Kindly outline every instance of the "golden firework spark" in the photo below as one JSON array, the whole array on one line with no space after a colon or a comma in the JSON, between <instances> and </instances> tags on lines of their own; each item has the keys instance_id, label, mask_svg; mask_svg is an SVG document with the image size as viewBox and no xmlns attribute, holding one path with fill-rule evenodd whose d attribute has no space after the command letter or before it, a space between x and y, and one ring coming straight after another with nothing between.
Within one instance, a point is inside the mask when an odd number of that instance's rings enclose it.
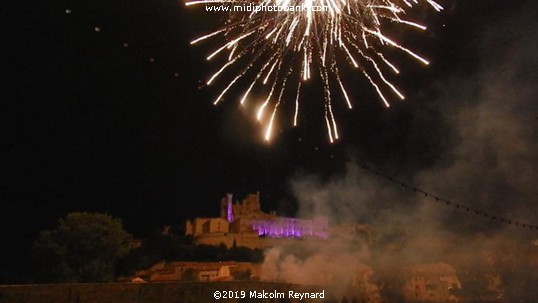
<instances>
[{"instance_id":1,"label":"golden firework spark","mask_svg":"<svg viewBox=\"0 0 538 303\"><path fill-rule=\"evenodd\" d=\"M225 62L207 81L208 86L231 66L237 66L240 71L235 73L213 103L218 104L233 85L242 78L246 78L250 83L240 99L240 105L248 103L250 91L257 85L269 85L268 93L262 102L257 104L256 117L264 126L264 140L270 140L275 119L279 106L285 101L284 91L288 89L294 92L295 110L293 118L293 126L297 125L300 106L301 83L309 80L312 76L311 69L317 67L323 86L325 120L329 139L331 143L339 138L337 125L333 109L333 87L338 88L347 106L352 109L352 103L340 74L339 67L349 65L359 70L372 86L386 106L391 106L383 92L387 91L403 100L404 96L386 77L384 69L399 75L398 67L383 55L382 50L389 47L396 48L425 65L430 63L420 55L396 42L382 31L384 23L393 23L425 31L426 27L407 18L407 11L417 5L427 5L440 12L444 7L432 0L261 0L257 1L231 0L200 0L186 2L186 6L203 5L207 12L228 12L228 20L222 28L193 40L191 44L217 37L223 37L225 42L219 45L206 59L211 60L228 52ZM300 79L296 85L291 85L288 80L291 74L296 74L295 78Z\"/></svg>"}]
</instances>

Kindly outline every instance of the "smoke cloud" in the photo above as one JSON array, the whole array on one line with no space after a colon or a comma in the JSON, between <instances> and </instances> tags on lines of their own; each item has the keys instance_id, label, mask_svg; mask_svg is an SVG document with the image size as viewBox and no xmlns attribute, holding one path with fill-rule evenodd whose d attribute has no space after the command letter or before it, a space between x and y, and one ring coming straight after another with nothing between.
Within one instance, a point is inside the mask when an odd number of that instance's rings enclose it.
<instances>
[{"instance_id":1,"label":"smoke cloud","mask_svg":"<svg viewBox=\"0 0 538 303\"><path fill-rule=\"evenodd\" d=\"M364 277L382 289L385 282L397 280L405 267L425 263L445 262L455 267L464 288L474 287L470 274L500 278L504 297L512 299L538 299L538 290L531 284L538 278L538 232L507 225L469 212L461 211L410 191L360 168L359 164L370 159L356 159L347 165L344 175L327 180L305 173L298 174L290 180L290 187L299 204L299 215L305 217L324 215L329 217L331 225L346 224L365 224L369 226L368 237L362 239L367 246L347 245L349 239L343 238L331 248L321 248L301 260L296 252L275 248L267 252L264 268L267 277L284 279L290 282L311 282L314 277L336 272L339 277L338 283L352 283L358 268L367 273ZM480 59L474 72L465 76L454 76L436 86L436 99L431 103L442 110L442 122L447 124L457 139L437 160L435 165L418 171L402 181L449 200L497 216L537 225L538 217L538 97L538 46L536 4L529 3L507 18L480 31ZM436 140L448 140L447 136L440 133Z\"/></svg>"}]
</instances>

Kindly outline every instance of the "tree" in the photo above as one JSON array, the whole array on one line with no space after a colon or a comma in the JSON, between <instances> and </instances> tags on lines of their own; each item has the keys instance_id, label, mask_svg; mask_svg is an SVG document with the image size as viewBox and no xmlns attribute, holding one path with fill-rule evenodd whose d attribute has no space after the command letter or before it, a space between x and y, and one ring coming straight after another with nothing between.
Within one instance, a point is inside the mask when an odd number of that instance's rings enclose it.
<instances>
[{"instance_id":1,"label":"tree","mask_svg":"<svg viewBox=\"0 0 538 303\"><path fill-rule=\"evenodd\" d=\"M252 271L249 269L245 269L247 270L234 271L231 273L234 280L237 281L241 281L250 280L252 276Z\"/></svg>"},{"instance_id":2,"label":"tree","mask_svg":"<svg viewBox=\"0 0 538 303\"><path fill-rule=\"evenodd\" d=\"M69 213L64 219L58 220L56 229L49 231L42 231L34 244L33 250L34 262L36 266L36 279L40 282L101 282L114 281L117 259L129 252L130 248L131 235L124 231L121 221L106 214L79 212Z\"/></svg>"},{"instance_id":3,"label":"tree","mask_svg":"<svg viewBox=\"0 0 538 303\"><path fill-rule=\"evenodd\" d=\"M400 265L395 264L391 264L391 262L383 262L383 259L375 259L374 262L376 270L373 280L378 285L382 302L391 303L396 303L405 302L405 297L403 291L404 286L406 282L406 277L404 268Z\"/></svg>"},{"instance_id":4,"label":"tree","mask_svg":"<svg viewBox=\"0 0 538 303\"><path fill-rule=\"evenodd\" d=\"M191 268L187 268L186 270L182 272L181 276L181 280L184 281L195 281L197 280L197 276L193 269Z\"/></svg>"}]
</instances>

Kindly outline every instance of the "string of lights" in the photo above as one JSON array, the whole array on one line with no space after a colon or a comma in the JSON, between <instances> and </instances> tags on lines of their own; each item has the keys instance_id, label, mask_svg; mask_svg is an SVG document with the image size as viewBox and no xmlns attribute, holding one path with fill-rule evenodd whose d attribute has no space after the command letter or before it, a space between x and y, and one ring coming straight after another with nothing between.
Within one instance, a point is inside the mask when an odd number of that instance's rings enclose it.
<instances>
[{"instance_id":1,"label":"string of lights","mask_svg":"<svg viewBox=\"0 0 538 303\"><path fill-rule=\"evenodd\" d=\"M533 229L538 230L538 225L533 225L525 223L520 222L509 218L497 216L481 210L469 207L441 197L414 186L401 181L389 175L380 172L367 166L368 165L361 164L360 167L361 169L384 179L392 183L397 184L402 188L406 190L410 190L418 194L424 195L424 197L429 198L436 202L441 203L449 207L453 207L457 210L464 211L468 213L488 219L502 224L506 224L521 228Z\"/></svg>"}]
</instances>

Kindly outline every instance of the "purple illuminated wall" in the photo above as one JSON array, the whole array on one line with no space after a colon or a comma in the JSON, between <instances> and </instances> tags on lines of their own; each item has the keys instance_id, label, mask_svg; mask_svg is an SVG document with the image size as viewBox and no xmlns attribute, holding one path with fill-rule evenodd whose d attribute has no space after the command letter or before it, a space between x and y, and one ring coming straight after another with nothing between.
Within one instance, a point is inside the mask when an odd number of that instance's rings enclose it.
<instances>
[{"instance_id":1,"label":"purple illuminated wall","mask_svg":"<svg viewBox=\"0 0 538 303\"><path fill-rule=\"evenodd\" d=\"M284 219L278 220L257 220L252 223L252 229L257 231L258 235L279 238L283 237L286 238L293 238L307 236L326 238L326 233L325 228L321 227L317 229L314 228L314 223L310 220L303 220L288 218Z\"/></svg>"}]
</instances>

